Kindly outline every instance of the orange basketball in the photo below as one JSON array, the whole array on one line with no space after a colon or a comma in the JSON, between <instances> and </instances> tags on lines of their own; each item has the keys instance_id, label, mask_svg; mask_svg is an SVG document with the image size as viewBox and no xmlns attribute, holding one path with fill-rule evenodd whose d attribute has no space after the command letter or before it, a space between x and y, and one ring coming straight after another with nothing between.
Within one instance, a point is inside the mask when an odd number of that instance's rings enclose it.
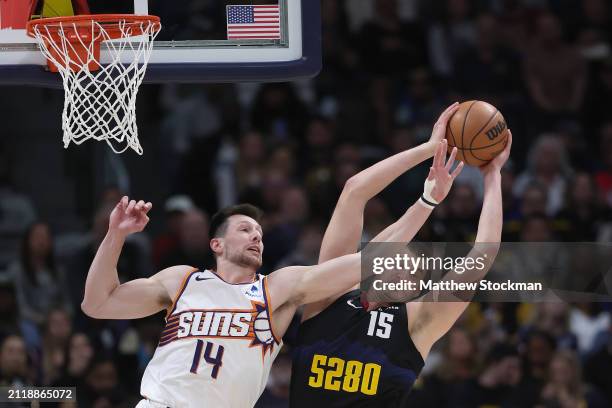
<instances>
[{"instance_id":1,"label":"orange basketball","mask_svg":"<svg viewBox=\"0 0 612 408\"><path fill-rule=\"evenodd\" d=\"M509 132L504 118L497 108L488 103L481 101L468 101L460 104L458 109L449 120L446 131L446 137L448 141L449 151L456 146L458 150L456 159L473 166L481 166L486 164L503 151L507 143Z\"/></svg>"}]
</instances>

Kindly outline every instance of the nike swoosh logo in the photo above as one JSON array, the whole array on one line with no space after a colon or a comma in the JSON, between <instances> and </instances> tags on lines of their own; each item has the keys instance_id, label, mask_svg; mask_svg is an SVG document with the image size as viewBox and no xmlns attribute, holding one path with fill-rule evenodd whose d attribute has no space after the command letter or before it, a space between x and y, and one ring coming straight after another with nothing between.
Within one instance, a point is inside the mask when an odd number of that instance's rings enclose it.
<instances>
[{"instance_id":1,"label":"nike swoosh logo","mask_svg":"<svg viewBox=\"0 0 612 408\"><path fill-rule=\"evenodd\" d=\"M213 279L215 278L209 277L200 277L196 276L195 280L197 281L201 281Z\"/></svg>"},{"instance_id":2,"label":"nike swoosh logo","mask_svg":"<svg viewBox=\"0 0 612 408\"><path fill-rule=\"evenodd\" d=\"M349 299L348 301L347 299L347 304L352 307L356 309L362 309L364 308L360 305L358 306L353 304L353 299Z\"/></svg>"}]
</instances>

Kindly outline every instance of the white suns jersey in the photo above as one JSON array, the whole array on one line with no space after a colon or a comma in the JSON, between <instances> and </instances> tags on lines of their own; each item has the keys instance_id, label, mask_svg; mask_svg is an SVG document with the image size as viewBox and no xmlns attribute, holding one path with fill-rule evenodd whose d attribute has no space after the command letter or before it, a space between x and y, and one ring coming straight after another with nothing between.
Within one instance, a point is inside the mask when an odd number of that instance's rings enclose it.
<instances>
[{"instance_id":1,"label":"white suns jersey","mask_svg":"<svg viewBox=\"0 0 612 408\"><path fill-rule=\"evenodd\" d=\"M161 335L159 344L145 371L141 386L141 393L143 397L172 408L201 407L223 408L228 407L252 407L264 390L271 366L282 345L281 340L276 338L271 329L271 313L266 278L257 274L254 283L242 284L231 284L224 281L212 271L192 271L185 278L172 307L166 318L166 325Z\"/></svg>"}]
</instances>

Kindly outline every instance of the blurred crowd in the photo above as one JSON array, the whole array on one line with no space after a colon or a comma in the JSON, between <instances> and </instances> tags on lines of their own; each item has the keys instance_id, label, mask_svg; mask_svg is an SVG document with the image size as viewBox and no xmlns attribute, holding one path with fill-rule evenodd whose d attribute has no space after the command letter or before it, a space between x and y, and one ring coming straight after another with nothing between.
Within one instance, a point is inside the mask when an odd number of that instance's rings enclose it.
<instances>
[{"instance_id":1,"label":"blurred crowd","mask_svg":"<svg viewBox=\"0 0 612 408\"><path fill-rule=\"evenodd\" d=\"M500 109L514 134L512 158L503 170L504 241L586 241L610 243L612 235L612 4L606 0L322 0L323 71L316 78L293 83L148 86L147 99L139 98L140 121L153 123L160 133L155 138L143 136L145 149L164 151L153 179L166 200L151 214L158 224L128 239L118 266L121 281L149 276L161 268L176 264L209 265L208 218L219 208L239 202L250 202L264 209L264 274L284 265L316 263L322 235L344 183L362 168L427 140L437 116L453 101L486 100ZM80 407L130 407L138 400L140 377L155 348L164 319L161 315L135 321L101 321L85 318L80 309L86 273L106 229L110 211L123 194L131 194L120 181L105 186L95 197L96 210L78 212L87 229L74 231L38 217L42 210L12 181L10 160L0 160L0 384L77 385ZM473 304L433 351L411 395L413 407L612 407L612 324L610 303L537 303ZM424 241L473 241L482 198L482 182L477 169L467 167L416 239ZM428 167L427 162L400 177L365 208L364 242L400 216L420 195ZM287 345L275 364L259 407L287 407L292 330L285 339ZM194 1L191 16L169 10L167 19L183 29L210 32L222 29L198 13L214 2ZM7 158L11 152L4 146L0 156Z\"/></svg>"}]
</instances>

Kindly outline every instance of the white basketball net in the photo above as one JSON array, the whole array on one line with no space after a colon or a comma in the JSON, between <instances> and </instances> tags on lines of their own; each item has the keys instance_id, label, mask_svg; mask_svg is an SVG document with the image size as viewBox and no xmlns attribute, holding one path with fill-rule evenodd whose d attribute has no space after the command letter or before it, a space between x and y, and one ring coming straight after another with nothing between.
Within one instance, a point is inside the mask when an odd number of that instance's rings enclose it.
<instances>
[{"instance_id":1,"label":"white basketball net","mask_svg":"<svg viewBox=\"0 0 612 408\"><path fill-rule=\"evenodd\" d=\"M113 25L121 31L121 38L112 40L103 24L93 20L86 23L92 28L86 27L92 33L86 37L74 34L82 31L83 23L63 22L51 27L42 24L35 26L33 31L42 52L48 60L54 63L62 77L65 93L65 101L62 116L63 144L66 149L71 141L78 145L89 139L106 142L115 153L121 153L131 148L141 155L143 151L138 139L135 108L137 92L144 77L153 46L153 41L160 29L159 23L144 20L136 23L119 20ZM96 41L104 43L102 52L109 61L102 66L94 55L94 45ZM77 56L76 48L81 47L87 50L84 56ZM122 62L123 53L128 53L131 62L127 63ZM99 69L91 72L88 67L93 62Z\"/></svg>"}]
</instances>

